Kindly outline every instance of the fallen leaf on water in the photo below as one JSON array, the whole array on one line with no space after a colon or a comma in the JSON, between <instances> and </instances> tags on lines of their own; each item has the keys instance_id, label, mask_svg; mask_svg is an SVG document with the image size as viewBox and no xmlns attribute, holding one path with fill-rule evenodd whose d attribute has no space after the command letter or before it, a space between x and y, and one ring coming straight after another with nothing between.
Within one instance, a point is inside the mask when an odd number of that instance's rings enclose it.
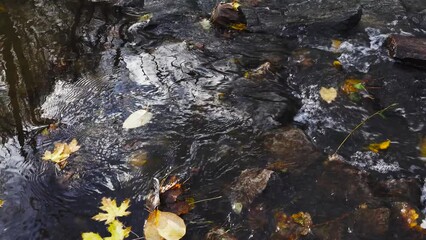
<instances>
[{"instance_id":1,"label":"fallen leaf on water","mask_svg":"<svg viewBox=\"0 0 426 240\"><path fill-rule=\"evenodd\" d=\"M418 223L417 222L418 217L419 219L419 214L417 213L415 209L411 208L408 206L404 206L401 210L401 215L406 222L408 227L413 228L417 227Z\"/></svg>"},{"instance_id":2,"label":"fallen leaf on water","mask_svg":"<svg viewBox=\"0 0 426 240\"><path fill-rule=\"evenodd\" d=\"M160 183L158 179L157 178L153 178L153 189L148 193L146 197L146 201L145 205L148 211L151 212L155 210L160 204Z\"/></svg>"},{"instance_id":3,"label":"fallen leaf on water","mask_svg":"<svg viewBox=\"0 0 426 240\"><path fill-rule=\"evenodd\" d=\"M73 153L79 150L80 148L76 139L73 139L69 144L60 142L55 143L55 147L53 153L52 152L47 150L44 154L42 158L44 160L51 161L57 164L61 169L66 165L66 161L72 153Z\"/></svg>"},{"instance_id":4,"label":"fallen leaf on water","mask_svg":"<svg viewBox=\"0 0 426 240\"><path fill-rule=\"evenodd\" d=\"M143 151L140 151L140 152L135 153L130 156L129 159L129 163L131 166L139 168L140 167L144 166L148 161L148 156L147 152Z\"/></svg>"},{"instance_id":5,"label":"fallen leaf on water","mask_svg":"<svg viewBox=\"0 0 426 240\"><path fill-rule=\"evenodd\" d=\"M145 22L150 20L151 18L152 20L153 14L151 13L147 13L149 14L145 14L139 17L139 22Z\"/></svg>"},{"instance_id":6,"label":"fallen leaf on water","mask_svg":"<svg viewBox=\"0 0 426 240\"><path fill-rule=\"evenodd\" d=\"M238 11L238 9L240 6L239 2L234 0L232 3L232 6L235 11Z\"/></svg>"},{"instance_id":7,"label":"fallen leaf on water","mask_svg":"<svg viewBox=\"0 0 426 240\"><path fill-rule=\"evenodd\" d=\"M420 156L422 157L426 157L426 137L423 137L420 142L419 149L420 147Z\"/></svg>"},{"instance_id":8,"label":"fallen leaf on water","mask_svg":"<svg viewBox=\"0 0 426 240\"><path fill-rule=\"evenodd\" d=\"M389 148L391 142L388 138L388 140L378 143L373 143L368 146L369 150L373 152L377 153L381 150L385 150Z\"/></svg>"},{"instance_id":9,"label":"fallen leaf on water","mask_svg":"<svg viewBox=\"0 0 426 240\"><path fill-rule=\"evenodd\" d=\"M340 70L340 68L341 70L343 66L341 62L337 60L333 61L333 64L332 64L335 68Z\"/></svg>"},{"instance_id":10,"label":"fallen leaf on water","mask_svg":"<svg viewBox=\"0 0 426 240\"><path fill-rule=\"evenodd\" d=\"M175 176L171 176L167 184L164 184L166 179L163 180L161 184L160 191L160 193L163 193L169 190L170 189L174 188L178 183L180 180L179 178ZM180 186L179 184L178 188Z\"/></svg>"},{"instance_id":11,"label":"fallen leaf on water","mask_svg":"<svg viewBox=\"0 0 426 240\"><path fill-rule=\"evenodd\" d=\"M120 206L118 207L115 198L113 201L112 199L103 197L102 200L102 206L98 207L102 210L106 212L107 213L100 213L91 218L97 221L106 221L105 224L108 224L114 221L116 217L120 217L129 215L131 213L127 211L126 211L129 206L130 200L128 199L124 200Z\"/></svg>"},{"instance_id":12,"label":"fallen leaf on water","mask_svg":"<svg viewBox=\"0 0 426 240\"><path fill-rule=\"evenodd\" d=\"M360 89L354 86L360 86L357 84L363 84L363 82L362 80L354 79L347 79L342 86L341 89L347 94L355 93L359 91Z\"/></svg>"},{"instance_id":13,"label":"fallen leaf on water","mask_svg":"<svg viewBox=\"0 0 426 240\"><path fill-rule=\"evenodd\" d=\"M146 240L159 240L163 239L170 240L178 240L182 238L186 233L186 226L182 218L177 215L173 213L167 212L163 212L159 210L155 210L149 214L148 218L145 223L144 228L144 234Z\"/></svg>"},{"instance_id":14,"label":"fallen leaf on water","mask_svg":"<svg viewBox=\"0 0 426 240\"><path fill-rule=\"evenodd\" d=\"M3 207L4 201L5 200L0 200L0 208Z\"/></svg>"},{"instance_id":15,"label":"fallen leaf on water","mask_svg":"<svg viewBox=\"0 0 426 240\"><path fill-rule=\"evenodd\" d=\"M85 240L122 240L128 237L131 231L131 227L124 228L124 226L120 221L116 220L114 220L109 224L108 231L108 232L112 233L110 237L103 238L97 233L90 232L84 233L82 235L82 239Z\"/></svg>"},{"instance_id":16,"label":"fallen leaf on water","mask_svg":"<svg viewBox=\"0 0 426 240\"><path fill-rule=\"evenodd\" d=\"M148 123L152 118L153 114L150 112L146 110L139 110L134 112L124 121L123 126L124 129L131 129L139 127L144 125Z\"/></svg>"},{"instance_id":17,"label":"fallen leaf on water","mask_svg":"<svg viewBox=\"0 0 426 240\"><path fill-rule=\"evenodd\" d=\"M330 103L334 101L337 96L337 90L334 88L333 87L329 88L321 87L320 91L320 95L322 99L328 103Z\"/></svg>"}]
</instances>

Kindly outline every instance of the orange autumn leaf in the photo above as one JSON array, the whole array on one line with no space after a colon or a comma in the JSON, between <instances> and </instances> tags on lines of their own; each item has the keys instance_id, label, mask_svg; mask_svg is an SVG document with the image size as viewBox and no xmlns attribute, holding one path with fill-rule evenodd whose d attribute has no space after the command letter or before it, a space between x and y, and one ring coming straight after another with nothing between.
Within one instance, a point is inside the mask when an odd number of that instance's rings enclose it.
<instances>
[{"instance_id":1,"label":"orange autumn leaf","mask_svg":"<svg viewBox=\"0 0 426 240\"><path fill-rule=\"evenodd\" d=\"M355 87L358 84L362 84L363 82L362 80L356 79L347 79L341 87L342 91L348 94L359 92L360 89Z\"/></svg>"},{"instance_id":2,"label":"orange autumn leaf","mask_svg":"<svg viewBox=\"0 0 426 240\"><path fill-rule=\"evenodd\" d=\"M389 148L391 142L388 138L388 140L378 143L373 143L368 146L369 150L373 152L377 153L381 150L385 150Z\"/></svg>"}]
</instances>

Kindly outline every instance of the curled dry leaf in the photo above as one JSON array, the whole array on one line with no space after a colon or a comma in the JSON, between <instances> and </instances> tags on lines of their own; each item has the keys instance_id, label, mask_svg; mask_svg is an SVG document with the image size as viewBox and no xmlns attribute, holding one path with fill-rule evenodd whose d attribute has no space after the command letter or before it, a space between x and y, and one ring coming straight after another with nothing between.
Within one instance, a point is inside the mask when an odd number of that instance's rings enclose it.
<instances>
[{"instance_id":1,"label":"curled dry leaf","mask_svg":"<svg viewBox=\"0 0 426 240\"><path fill-rule=\"evenodd\" d=\"M377 153L381 150L385 150L389 148L391 142L388 138L388 140L378 143L373 143L368 146L369 150L373 152Z\"/></svg>"},{"instance_id":2,"label":"curled dry leaf","mask_svg":"<svg viewBox=\"0 0 426 240\"><path fill-rule=\"evenodd\" d=\"M130 201L129 199L124 200L120 206L118 207L115 198L113 201L112 199L103 197L105 198L102 198L102 204L99 208L107 213L100 213L91 218L97 221L106 221L105 224L108 224L114 221L116 217L120 217L129 215L131 213L125 210L129 207Z\"/></svg>"},{"instance_id":3,"label":"curled dry leaf","mask_svg":"<svg viewBox=\"0 0 426 240\"><path fill-rule=\"evenodd\" d=\"M182 218L177 215L173 213L167 212L163 212L159 210L155 210L149 214L148 218L145 223L144 228L144 233L146 240L159 240L163 239L170 240L178 240L182 238L186 233L186 226Z\"/></svg>"},{"instance_id":4,"label":"curled dry leaf","mask_svg":"<svg viewBox=\"0 0 426 240\"><path fill-rule=\"evenodd\" d=\"M108 232L110 232L112 236L104 238L103 238L97 233L90 232L84 233L82 235L82 239L85 240L122 240L128 237L131 231L131 227L124 228L124 226L120 221L116 220L114 220L109 224L108 228Z\"/></svg>"},{"instance_id":5,"label":"curled dry leaf","mask_svg":"<svg viewBox=\"0 0 426 240\"><path fill-rule=\"evenodd\" d=\"M150 112L146 110L139 110L134 112L124 121L123 126L124 129L131 129L139 127L145 125L151 121L153 114Z\"/></svg>"},{"instance_id":6,"label":"curled dry leaf","mask_svg":"<svg viewBox=\"0 0 426 240\"><path fill-rule=\"evenodd\" d=\"M328 103L330 103L334 101L337 96L337 90L334 88L333 87L329 88L321 87L320 91L320 95L322 99Z\"/></svg>"},{"instance_id":7,"label":"curled dry leaf","mask_svg":"<svg viewBox=\"0 0 426 240\"><path fill-rule=\"evenodd\" d=\"M148 194L146 197L146 207L149 212L153 212L160 204L160 183L158 179L157 178L153 178L153 188Z\"/></svg>"}]
</instances>

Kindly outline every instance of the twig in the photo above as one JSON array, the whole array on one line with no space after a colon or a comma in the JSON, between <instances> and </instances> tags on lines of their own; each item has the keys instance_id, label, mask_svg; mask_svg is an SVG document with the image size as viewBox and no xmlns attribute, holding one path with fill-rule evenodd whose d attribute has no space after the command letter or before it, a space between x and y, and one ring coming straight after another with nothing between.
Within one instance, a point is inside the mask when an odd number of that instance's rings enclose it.
<instances>
[{"instance_id":1,"label":"twig","mask_svg":"<svg viewBox=\"0 0 426 240\"><path fill-rule=\"evenodd\" d=\"M219 199L223 197L221 196L217 196L219 197L215 197L201 200L193 202L192 204L194 204L203 202Z\"/></svg>"},{"instance_id":2,"label":"twig","mask_svg":"<svg viewBox=\"0 0 426 240\"><path fill-rule=\"evenodd\" d=\"M399 104L397 103L393 103L387 107L381 110L380 110L369 116L356 126L346 137L340 144L336 150L333 155L337 153L344 144L355 131L362 126L370 119L377 115L381 115L384 112L393 107Z\"/></svg>"}]
</instances>

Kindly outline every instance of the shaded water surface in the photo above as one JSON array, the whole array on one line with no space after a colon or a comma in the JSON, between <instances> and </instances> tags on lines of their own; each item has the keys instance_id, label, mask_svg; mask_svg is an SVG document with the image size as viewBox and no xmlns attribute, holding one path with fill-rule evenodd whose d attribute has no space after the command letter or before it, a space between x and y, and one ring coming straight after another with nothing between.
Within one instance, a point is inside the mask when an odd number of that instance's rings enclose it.
<instances>
[{"instance_id":1,"label":"shaded water surface","mask_svg":"<svg viewBox=\"0 0 426 240\"><path fill-rule=\"evenodd\" d=\"M131 200L131 215L122 221L138 235L143 236L143 224L147 216L144 197L150 189L154 177L161 178L171 173L187 180L185 196L199 200L221 196L223 198L197 204L193 210L183 216L188 228L186 239L204 239L205 234L214 227L222 227L240 239L278 239L273 215L278 211L291 214L303 211L311 214L315 226L304 239L420 239L424 236L407 228L398 215L398 203L405 202L420 213L419 225L426 205L422 192L426 171L418 146L426 131L426 71L399 64L390 59L382 45L389 34L398 33L420 36L426 32L425 4L421 1L350 1L346 4L336 1L244 1L243 8L248 20L248 31L230 33L219 29L203 29L199 21L208 17L216 1L131 1L127 2L72 0L62 2L45 0L23 1L0 1L0 196L5 202L0 211L0 239L79 239L82 232L92 231L106 234L104 224L91 220L103 196ZM240 215L232 211L230 187L244 169L269 167L291 155L298 156L294 168L276 169L265 190ZM348 78L365 79L372 98L351 99L340 90L335 102L327 105L319 96L320 87L340 87ZM58 141L68 141L77 138L82 147L70 160L65 169L60 172L50 163L40 159ZM353 135L339 152L346 159L341 163L326 162L327 155L333 153L348 133L366 117L393 103L399 103L382 117L375 117ZM290 148L286 133L289 125L302 129L317 150L313 155L301 153L307 149L296 144ZM139 129L122 130L122 123L131 113L140 109L148 109L154 114L151 122ZM363 13L359 23L346 29L331 27L355 14L361 4ZM272 67L260 78L244 78L245 73L268 61ZM367 150L368 143L392 140L388 151L376 153ZM385 230L372 228L365 222L387 215ZM358 209L362 204L389 214L359 214ZM137 167L129 161L136 154L146 156L148 163ZM52 123L58 123L58 128L45 135L42 131ZM341 40L339 49L332 49L331 39ZM343 63L343 70L332 67L334 59ZM138 19L146 14L153 14L148 23ZM324 20L320 11L333 14Z\"/></svg>"}]
</instances>

